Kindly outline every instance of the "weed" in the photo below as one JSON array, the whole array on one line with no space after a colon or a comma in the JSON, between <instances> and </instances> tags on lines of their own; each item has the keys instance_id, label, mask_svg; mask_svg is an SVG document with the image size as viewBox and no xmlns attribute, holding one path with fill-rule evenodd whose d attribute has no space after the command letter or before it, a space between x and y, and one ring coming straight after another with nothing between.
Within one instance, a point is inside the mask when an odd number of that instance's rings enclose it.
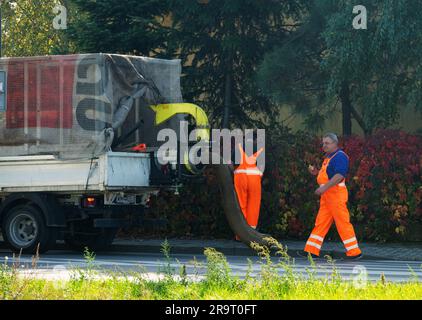
<instances>
[{"instance_id":1,"label":"weed","mask_svg":"<svg viewBox=\"0 0 422 320\"><path fill-rule=\"evenodd\" d=\"M206 257L207 262L206 267L207 268L205 281L208 286L212 288L219 287L223 288L230 287L232 283L231 271L227 261L224 255L213 248L205 248L204 253Z\"/></svg>"},{"instance_id":2,"label":"weed","mask_svg":"<svg viewBox=\"0 0 422 320\"><path fill-rule=\"evenodd\" d=\"M95 254L86 249L84 253L86 269L77 269L77 276L59 286L53 281L32 278L20 277L17 263L11 263L7 260L0 267L0 299L161 299L171 300L194 299L350 299L422 299L422 284L417 282L401 283L389 283L383 274L378 282L356 287L354 283L342 279L335 265L335 261L328 257L327 262L332 273L324 277L316 276L317 265L311 260L311 267L306 278L294 271L294 260L287 255L287 249L269 239L269 247L254 243L250 244L258 254L261 269L258 277L253 277L253 262L248 258L248 269L245 277L241 280L232 273L226 258L222 253L210 248L205 249L206 264L203 266L194 258L194 271L198 277L200 268L205 268L205 278L198 281L188 281L187 266L176 260L179 265L179 277L169 277L174 275L168 242L163 243L162 252L165 257L164 268L169 276L159 280L145 278L146 269L142 267L138 270L127 274L120 270L98 273L98 277L93 277L95 266ZM32 265L36 265L39 258L35 257ZM19 257L14 258L19 262Z\"/></svg>"},{"instance_id":3,"label":"weed","mask_svg":"<svg viewBox=\"0 0 422 320\"><path fill-rule=\"evenodd\" d=\"M173 279L173 276L175 271L173 267L172 266L172 260L170 256L170 253L171 247L167 239L165 239L163 243L161 245L161 253L164 255L166 263L164 267L160 270L166 277L168 281Z\"/></svg>"}]
</instances>

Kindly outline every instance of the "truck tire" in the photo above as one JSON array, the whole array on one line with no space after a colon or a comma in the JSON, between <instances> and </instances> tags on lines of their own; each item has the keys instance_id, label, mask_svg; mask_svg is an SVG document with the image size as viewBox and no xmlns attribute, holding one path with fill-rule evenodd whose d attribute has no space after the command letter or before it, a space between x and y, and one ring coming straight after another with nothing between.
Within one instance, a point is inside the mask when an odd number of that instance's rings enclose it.
<instances>
[{"instance_id":1,"label":"truck tire","mask_svg":"<svg viewBox=\"0 0 422 320\"><path fill-rule=\"evenodd\" d=\"M24 205L19 205L10 209L3 220L2 227L3 238L13 252L18 252L33 254L37 252L42 253L47 251L54 245L57 238L57 228L47 227L43 213L37 208L28 204Z\"/></svg>"},{"instance_id":2,"label":"truck tire","mask_svg":"<svg viewBox=\"0 0 422 320\"><path fill-rule=\"evenodd\" d=\"M91 229L92 234L84 233L86 234L77 234L73 235L73 236L69 234L65 236L64 240L67 246L72 250L83 252L87 248L91 251L97 252L107 250L111 245L117 233L118 228L105 228L101 229L95 228Z\"/></svg>"}]
</instances>

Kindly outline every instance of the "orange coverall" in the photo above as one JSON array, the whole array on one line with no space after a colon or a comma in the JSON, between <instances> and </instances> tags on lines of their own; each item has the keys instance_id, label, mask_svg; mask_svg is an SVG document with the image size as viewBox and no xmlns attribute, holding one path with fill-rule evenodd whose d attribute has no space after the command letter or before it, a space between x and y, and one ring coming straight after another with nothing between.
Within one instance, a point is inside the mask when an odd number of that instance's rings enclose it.
<instances>
[{"instance_id":1,"label":"orange coverall","mask_svg":"<svg viewBox=\"0 0 422 320\"><path fill-rule=\"evenodd\" d=\"M256 165L256 160L263 150L263 147L251 156L247 156L240 143L238 145L241 156L241 160L240 164L234 172L234 184L240 207L247 222L252 228L256 228L258 222L261 198L261 179L263 174Z\"/></svg>"},{"instance_id":2,"label":"orange coverall","mask_svg":"<svg viewBox=\"0 0 422 320\"><path fill-rule=\"evenodd\" d=\"M340 236L346 249L346 256L356 256L361 254L352 224L350 222L350 216L347 208L348 194L345 182L343 181L327 190L320 198L320 207L316 219L315 226L306 244L304 251L319 256L320 250L324 239L334 221ZM329 178L327 172L329 161L337 155L337 153L330 158L325 158L321 168L317 177L317 183L321 186L329 182Z\"/></svg>"}]
</instances>

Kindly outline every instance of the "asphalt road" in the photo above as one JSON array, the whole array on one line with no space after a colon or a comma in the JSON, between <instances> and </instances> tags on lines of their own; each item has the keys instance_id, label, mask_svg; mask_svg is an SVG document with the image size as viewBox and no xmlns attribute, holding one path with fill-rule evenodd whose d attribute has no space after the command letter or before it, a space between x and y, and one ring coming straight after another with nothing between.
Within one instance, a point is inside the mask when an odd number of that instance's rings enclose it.
<instances>
[{"instance_id":1,"label":"asphalt road","mask_svg":"<svg viewBox=\"0 0 422 320\"><path fill-rule=\"evenodd\" d=\"M75 274L77 269L81 270L94 269L103 274L111 272L120 272L130 276L135 272L141 272L146 278L157 279L162 276L165 269L169 267L173 270L174 274L178 274L182 265L186 267L187 276L193 280L201 279L206 271L205 265L206 259L204 255L178 254L172 254L169 262L162 254L142 253L115 253L97 254L94 261L89 262L79 253L68 251L50 251L42 255L33 268L33 258L29 255L23 255L19 258L13 258L8 250L0 249L0 264L13 264L23 272L42 277L54 279L68 278ZM306 258L296 257L292 266L295 273L307 277L309 272L313 272L318 277L330 277L335 269L344 280L357 281L361 283L366 279L370 281L378 281L383 273L387 281L399 282L414 281L422 281L422 262L412 261L371 260L347 261L336 261L334 265L324 261L317 261L313 268ZM251 267L251 276L259 276L262 265L258 257L232 256L226 256L233 275L243 278ZM275 264L278 259L274 259ZM280 273L285 272L280 269Z\"/></svg>"}]
</instances>

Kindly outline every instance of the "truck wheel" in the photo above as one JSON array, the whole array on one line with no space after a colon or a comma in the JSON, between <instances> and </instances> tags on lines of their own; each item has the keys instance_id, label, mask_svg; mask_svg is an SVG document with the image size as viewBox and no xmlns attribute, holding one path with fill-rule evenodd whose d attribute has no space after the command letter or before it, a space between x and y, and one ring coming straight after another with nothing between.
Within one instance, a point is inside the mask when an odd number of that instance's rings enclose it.
<instances>
[{"instance_id":1,"label":"truck wheel","mask_svg":"<svg viewBox=\"0 0 422 320\"><path fill-rule=\"evenodd\" d=\"M3 237L5 241L14 252L20 252L33 254L37 252L42 253L48 250L55 242L57 238L57 229L47 227L42 212L38 209L30 205L20 205L11 209L6 215L3 221L2 228Z\"/></svg>"},{"instance_id":2,"label":"truck wheel","mask_svg":"<svg viewBox=\"0 0 422 320\"><path fill-rule=\"evenodd\" d=\"M71 249L76 251L83 252L87 246L90 251L96 252L105 250L110 247L117 233L118 229L119 228L95 229L93 227L92 234L86 234L88 233L81 234L67 235L64 240L67 246Z\"/></svg>"}]
</instances>

